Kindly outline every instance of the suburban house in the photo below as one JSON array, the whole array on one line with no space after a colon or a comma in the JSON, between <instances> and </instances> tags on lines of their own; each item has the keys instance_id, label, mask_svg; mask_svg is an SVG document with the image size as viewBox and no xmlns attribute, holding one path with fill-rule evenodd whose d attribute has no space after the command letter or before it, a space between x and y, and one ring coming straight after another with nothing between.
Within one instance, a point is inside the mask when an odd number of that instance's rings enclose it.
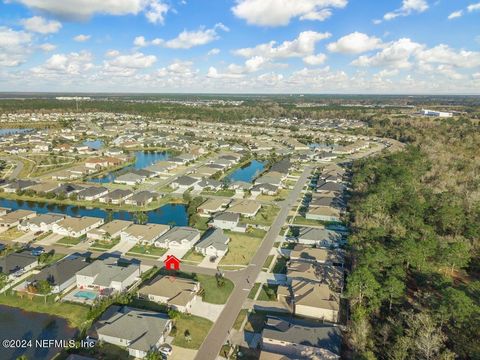
<instances>
[{"instance_id":1,"label":"suburban house","mask_svg":"<svg viewBox=\"0 0 480 360\"><path fill-rule=\"evenodd\" d=\"M153 242L155 246L164 248L191 249L194 245L200 238L201 233L196 229L189 227L172 227L157 239Z\"/></svg>"},{"instance_id":2,"label":"suburban house","mask_svg":"<svg viewBox=\"0 0 480 360\"><path fill-rule=\"evenodd\" d=\"M113 305L111 308L107 309L106 314L96 324L98 339L104 342L127 348L130 356L141 359L146 357L149 351L157 348L164 343L172 327L172 323L166 314L140 309L131 308L126 306L120 308Z\"/></svg>"},{"instance_id":3,"label":"suburban house","mask_svg":"<svg viewBox=\"0 0 480 360\"><path fill-rule=\"evenodd\" d=\"M4 188L5 193L14 193L18 191L26 190L31 187L37 184L37 182L30 180L15 180L1 186Z\"/></svg>"},{"instance_id":4,"label":"suburban house","mask_svg":"<svg viewBox=\"0 0 480 360\"><path fill-rule=\"evenodd\" d=\"M216 180L212 179L202 179L202 180L194 185L194 189L197 190L205 190L216 191L221 189L222 187L222 183Z\"/></svg>"},{"instance_id":5,"label":"suburban house","mask_svg":"<svg viewBox=\"0 0 480 360\"><path fill-rule=\"evenodd\" d=\"M339 294L331 291L328 285L299 280L293 280L290 288L283 292L278 291L278 295L279 301L284 301L288 304L290 308L294 309L295 315L322 320L322 321L337 322L340 305L340 299Z\"/></svg>"},{"instance_id":6,"label":"suburban house","mask_svg":"<svg viewBox=\"0 0 480 360\"><path fill-rule=\"evenodd\" d=\"M341 218L343 213L341 209L333 207L322 206L318 207L309 207L304 217L309 220L329 221L336 222L341 222Z\"/></svg>"},{"instance_id":7,"label":"suburban house","mask_svg":"<svg viewBox=\"0 0 480 360\"><path fill-rule=\"evenodd\" d=\"M5 227L9 228L17 226L23 221L29 219L30 219L36 216L36 212L28 210L19 209L14 211L6 213L5 215L1 216L0 217L0 227Z\"/></svg>"},{"instance_id":8,"label":"suburban house","mask_svg":"<svg viewBox=\"0 0 480 360\"><path fill-rule=\"evenodd\" d=\"M209 230L205 233L201 239L195 246L195 250L203 255L219 257L223 256L227 253L228 249L228 243L230 239L223 231L222 229L214 228Z\"/></svg>"},{"instance_id":9,"label":"suburban house","mask_svg":"<svg viewBox=\"0 0 480 360\"><path fill-rule=\"evenodd\" d=\"M250 191L252 195L257 196L261 194L267 195L271 195L272 196L277 194L279 190L279 186L268 183L260 183L253 186Z\"/></svg>"},{"instance_id":10,"label":"suburban house","mask_svg":"<svg viewBox=\"0 0 480 360\"><path fill-rule=\"evenodd\" d=\"M83 217L78 218L74 217L68 217L52 225L52 231L57 234L78 238L85 234L89 231L97 227L101 226L104 222L103 218L92 217L88 217Z\"/></svg>"},{"instance_id":11,"label":"suburban house","mask_svg":"<svg viewBox=\"0 0 480 360\"><path fill-rule=\"evenodd\" d=\"M60 214L46 213L48 214L40 214L32 218L24 220L17 226L19 230L24 231L29 231L36 232L40 231L44 232L51 231L53 224L57 223L65 218L67 216Z\"/></svg>"},{"instance_id":12,"label":"suburban house","mask_svg":"<svg viewBox=\"0 0 480 360\"><path fill-rule=\"evenodd\" d=\"M345 188L345 187L342 183L332 182L322 182L317 184L316 188L316 192L322 194L322 195L333 196L338 196L342 194Z\"/></svg>"},{"instance_id":13,"label":"suburban house","mask_svg":"<svg viewBox=\"0 0 480 360\"><path fill-rule=\"evenodd\" d=\"M160 224L148 224L144 225L138 224L134 224L120 232L121 241L127 241L129 242L147 245L152 245L158 238L169 230L171 226Z\"/></svg>"},{"instance_id":14,"label":"suburban house","mask_svg":"<svg viewBox=\"0 0 480 360\"><path fill-rule=\"evenodd\" d=\"M267 316L265 326L262 332L262 341L261 346L263 350L274 353L284 355L293 359L303 359L306 355L311 359L334 360L340 359L340 353L342 341L342 334L340 328L331 325L321 324L314 324L292 318L290 319L279 317Z\"/></svg>"},{"instance_id":15,"label":"suburban house","mask_svg":"<svg viewBox=\"0 0 480 360\"><path fill-rule=\"evenodd\" d=\"M76 184L72 184L66 183L61 185L55 189L50 192L56 195L56 196L61 195L65 196L66 197L70 197L72 194L77 193L84 189L84 187Z\"/></svg>"},{"instance_id":16,"label":"suburban house","mask_svg":"<svg viewBox=\"0 0 480 360\"><path fill-rule=\"evenodd\" d=\"M145 190L144 191L140 191L132 195L132 196L125 200L125 204L140 206L144 206L150 203L159 196L157 195L159 194Z\"/></svg>"},{"instance_id":17,"label":"suburban house","mask_svg":"<svg viewBox=\"0 0 480 360\"><path fill-rule=\"evenodd\" d=\"M257 214L261 207L260 203L257 202L253 200L234 200L233 202L227 210L229 212L233 213L237 213L243 216L248 217L253 217Z\"/></svg>"},{"instance_id":18,"label":"suburban house","mask_svg":"<svg viewBox=\"0 0 480 360\"><path fill-rule=\"evenodd\" d=\"M96 200L107 194L108 194L108 189L105 187L93 187L93 186L82 190L78 192L77 197L79 200L92 201Z\"/></svg>"},{"instance_id":19,"label":"suburban house","mask_svg":"<svg viewBox=\"0 0 480 360\"><path fill-rule=\"evenodd\" d=\"M145 181L146 177L132 172L129 172L124 174L120 175L114 179L114 183L120 184L124 184L132 186L139 184Z\"/></svg>"},{"instance_id":20,"label":"suburban house","mask_svg":"<svg viewBox=\"0 0 480 360\"><path fill-rule=\"evenodd\" d=\"M251 189L253 185L251 183L243 181L234 181L236 182L232 182L229 186L229 189L235 190L236 194L240 194L242 195L246 192Z\"/></svg>"},{"instance_id":21,"label":"suburban house","mask_svg":"<svg viewBox=\"0 0 480 360\"><path fill-rule=\"evenodd\" d=\"M325 264L329 264L337 266L343 266L344 262L344 256L343 251L339 250L334 250L322 248L316 248L308 247L303 245L297 244L294 249L290 253L290 260L294 260L317 263Z\"/></svg>"},{"instance_id":22,"label":"suburban house","mask_svg":"<svg viewBox=\"0 0 480 360\"><path fill-rule=\"evenodd\" d=\"M126 290L140 278L140 266L135 264L131 264L127 266L119 266L113 259L107 259L105 260L96 260L76 273L76 286L80 289L92 289L99 290L102 294L109 295L115 292L122 292Z\"/></svg>"},{"instance_id":23,"label":"suburban house","mask_svg":"<svg viewBox=\"0 0 480 360\"><path fill-rule=\"evenodd\" d=\"M38 259L34 256L27 252L21 252L19 253L11 253L1 258L0 259L0 272L8 276L6 277L10 280L21 275L26 272L30 271L38 265Z\"/></svg>"},{"instance_id":24,"label":"suburban house","mask_svg":"<svg viewBox=\"0 0 480 360\"><path fill-rule=\"evenodd\" d=\"M192 304L195 300L200 289L200 283L189 279L180 278L176 277L164 276L153 280L153 281L139 290L138 293L139 298L145 299L159 303L166 304L173 309L182 312L189 312Z\"/></svg>"},{"instance_id":25,"label":"suburban house","mask_svg":"<svg viewBox=\"0 0 480 360\"><path fill-rule=\"evenodd\" d=\"M127 199L133 195L133 191L126 189L115 189L99 199L100 202L110 204L117 204L115 205L122 204Z\"/></svg>"},{"instance_id":26,"label":"suburban house","mask_svg":"<svg viewBox=\"0 0 480 360\"><path fill-rule=\"evenodd\" d=\"M52 293L60 293L76 284L76 273L90 264L81 256L76 257L70 256L59 261L43 269L37 274L36 274L27 282L34 284L39 281L47 280L52 287Z\"/></svg>"},{"instance_id":27,"label":"suburban house","mask_svg":"<svg viewBox=\"0 0 480 360\"><path fill-rule=\"evenodd\" d=\"M239 224L240 219L240 215L237 213L227 212L223 212L214 216L212 220L209 224L209 226L225 230L229 230L237 232L246 232L247 228L245 224Z\"/></svg>"},{"instance_id":28,"label":"suburban house","mask_svg":"<svg viewBox=\"0 0 480 360\"><path fill-rule=\"evenodd\" d=\"M208 217L215 213L220 212L226 209L231 200L230 199L218 198L213 198L207 200L199 206L197 207L197 211L199 215L204 217Z\"/></svg>"},{"instance_id":29,"label":"suburban house","mask_svg":"<svg viewBox=\"0 0 480 360\"><path fill-rule=\"evenodd\" d=\"M303 226L295 228L297 243L304 245L310 245L320 247L337 247L342 243L343 235L335 231L321 228L318 228Z\"/></svg>"},{"instance_id":30,"label":"suburban house","mask_svg":"<svg viewBox=\"0 0 480 360\"><path fill-rule=\"evenodd\" d=\"M200 182L200 179L199 179L184 175L179 177L171 183L171 187L180 191L185 191L192 187L199 182Z\"/></svg>"},{"instance_id":31,"label":"suburban house","mask_svg":"<svg viewBox=\"0 0 480 360\"><path fill-rule=\"evenodd\" d=\"M113 239L121 237L121 232L134 223L130 221L120 220L113 220L97 228L90 230L87 234L87 238L92 240L96 240L109 241Z\"/></svg>"},{"instance_id":32,"label":"suburban house","mask_svg":"<svg viewBox=\"0 0 480 360\"><path fill-rule=\"evenodd\" d=\"M332 289L337 292L342 292L344 281L344 273L343 268L324 264L317 264L300 261L289 261L287 268L287 283L291 284L293 280L301 280L326 284Z\"/></svg>"}]
</instances>

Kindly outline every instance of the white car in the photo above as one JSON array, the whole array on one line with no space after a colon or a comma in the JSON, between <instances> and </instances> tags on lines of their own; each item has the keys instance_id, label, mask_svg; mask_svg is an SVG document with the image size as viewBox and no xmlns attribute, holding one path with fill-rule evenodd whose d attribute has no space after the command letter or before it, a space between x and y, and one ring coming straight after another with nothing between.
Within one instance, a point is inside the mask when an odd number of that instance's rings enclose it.
<instances>
[{"instance_id":1,"label":"white car","mask_svg":"<svg viewBox=\"0 0 480 360\"><path fill-rule=\"evenodd\" d=\"M162 354L166 356L170 356L173 350L173 349L171 345L164 343L166 344L162 344L159 348L158 351Z\"/></svg>"}]
</instances>

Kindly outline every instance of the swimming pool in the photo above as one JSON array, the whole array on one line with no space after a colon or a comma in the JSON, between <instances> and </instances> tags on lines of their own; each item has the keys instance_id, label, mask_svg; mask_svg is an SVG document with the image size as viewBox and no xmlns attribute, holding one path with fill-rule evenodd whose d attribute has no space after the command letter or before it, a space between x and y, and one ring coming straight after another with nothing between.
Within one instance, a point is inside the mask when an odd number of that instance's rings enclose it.
<instances>
[{"instance_id":1,"label":"swimming pool","mask_svg":"<svg viewBox=\"0 0 480 360\"><path fill-rule=\"evenodd\" d=\"M81 298L89 300L95 300L97 296L98 295L94 292L82 290L74 294L74 297Z\"/></svg>"}]
</instances>

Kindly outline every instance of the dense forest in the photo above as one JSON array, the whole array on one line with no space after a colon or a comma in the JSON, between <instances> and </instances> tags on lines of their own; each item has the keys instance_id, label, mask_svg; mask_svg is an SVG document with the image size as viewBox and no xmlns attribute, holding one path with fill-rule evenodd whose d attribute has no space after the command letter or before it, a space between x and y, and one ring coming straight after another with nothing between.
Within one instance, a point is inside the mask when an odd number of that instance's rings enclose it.
<instances>
[{"instance_id":1,"label":"dense forest","mask_svg":"<svg viewBox=\"0 0 480 360\"><path fill-rule=\"evenodd\" d=\"M352 231L349 242L352 259L352 272L348 278L346 295L350 301L350 317L348 340L352 359L480 359L480 131L478 122L428 119L398 119L373 122L370 130L378 135L387 136L409 143L405 151L362 160L355 163L350 208Z\"/></svg>"}]
</instances>

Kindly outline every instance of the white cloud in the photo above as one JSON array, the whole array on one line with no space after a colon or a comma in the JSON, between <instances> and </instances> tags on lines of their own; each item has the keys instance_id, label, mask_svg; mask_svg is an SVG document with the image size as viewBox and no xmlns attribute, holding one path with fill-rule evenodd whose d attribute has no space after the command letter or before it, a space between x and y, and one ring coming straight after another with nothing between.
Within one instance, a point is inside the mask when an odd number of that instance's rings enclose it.
<instances>
[{"instance_id":1,"label":"white cloud","mask_svg":"<svg viewBox=\"0 0 480 360\"><path fill-rule=\"evenodd\" d=\"M80 42L84 42L88 41L91 37L90 35L80 34L78 35L73 38L75 40L73 41Z\"/></svg>"},{"instance_id":2,"label":"white cloud","mask_svg":"<svg viewBox=\"0 0 480 360\"><path fill-rule=\"evenodd\" d=\"M315 46L318 41L329 38L332 34L328 33L320 33L312 31L306 31L299 34L297 38L291 41L285 41L277 46L275 41L258 45L253 48L246 48L235 50L234 54L245 57L261 56L270 59L296 57L305 57L313 54L315 50Z\"/></svg>"},{"instance_id":3,"label":"white cloud","mask_svg":"<svg viewBox=\"0 0 480 360\"><path fill-rule=\"evenodd\" d=\"M164 42L164 46L168 48L179 49L188 49L193 47L207 44L219 38L217 30L230 31L227 27L221 23L220 23L209 29L202 28L198 30L194 31L189 31L185 30L179 34L176 38Z\"/></svg>"},{"instance_id":4,"label":"white cloud","mask_svg":"<svg viewBox=\"0 0 480 360\"><path fill-rule=\"evenodd\" d=\"M105 56L110 57L115 57L121 54L120 53L118 50L108 50L105 54Z\"/></svg>"},{"instance_id":5,"label":"white cloud","mask_svg":"<svg viewBox=\"0 0 480 360\"><path fill-rule=\"evenodd\" d=\"M411 56L422 49L424 46L407 38L403 38L387 44L383 50L370 57L365 55L361 56L352 62L353 65L364 67L380 67L399 68L399 69L411 67L412 63L410 61Z\"/></svg>"},{"instance_id":6,"label":"white cloud","mask_svg":"<svg viewBox=\"0 0 480 360\"><path fill-rule=\"evenodd\" d=\"M157 38L150 41L146 40L144 36L137 36L134 40L134 46L139 47L144 47L153 45L176 49L189 49L193 47L204 45L216 40L219 39L218 29L228 32L229 30L226 26L221 23L217 23L214 27L209 29L201 28L199 30L191 31L184 30L175 38L168 40Z\"/></svg>"},{"instance_id":7,"label":"white cloud","mask_svg":"<svg viewBox=\"0 0 480 360\"><path fill-rule=\"evenodd\" d=\"M468 6L467 7L468 12L471 12L480 10L480 2L478 3L472 4Z\"/></svg>"},{"instance_id":8,"label":"white cloud","mask_svg":"<svg viewBox=\"0 0 480 360\"><path fill-rule=\"evenodd\" d=\"M403 0L400 8L395 10L391 12L386 13L383 17L384 20L387 21L394 19L400 16L407 16L413 13L420 13L425 11L429 8L428 3L424 0Z\"/></svg>"},{"instance_id":9,"label":"white cloud","mask_svg":"<svg viewBox=\"0 0 480 360\"><path fill-rule=\"evenodd\" d=\"M356 54L380 48L382 45L382 41L378 38L373 36L371 37L363 33L355 32L348 35L342 37L335 42L328 44L327 49L332 52L337 52L347 54Z\"/></svg>"},{"instance_id":10,"label":"white cloud","mask_svg":"<svg viewBox=\"0 0 480 360\"><path fill-rule=\"evenodd\" d=\"M48 78L49 77L61 75L79 75L91 70L94 66L92 62L93 57L91 53L86 51L74 52L67 54L54 54L42 65L32 68L31 72L36 76Z\"/></svg>"},{"instance_id":11,"label":"white cloud","mask_svg":"<svg viewBox=\"0 0 480 360\"><path fill-rule=\"evenodd\" d=\"M306 64L314 66L323 64L326 60L326 56L327 55L319 53L321 54L314 55L310 55L303 58L303 60Z\"/></svg>"},{"instance_id":12,"label":"white cloud","mask_svg":"<svg viewBox=\"0 0 480 360\"><path fill-rule=\"evenodd\" d=\"M39 45L39 48L44 51L46 52L50 52L56 49L57 47L56 45L49 43L46 43Z\"/></svg>"},{"instance_id":13,"label":"white cloud","mask_svg":"<svg viewBox=\"0 0 480 360\"><path fill-rule=\"evenodd\" d=\"M144 36L137 36L134 40L134 45L138 47L144 47L148 45L148 44Z\"/></svg>"},{"instance_id":14,"label":"white cloud","mask_svg":"<svg viewBox=\"0 0 480 360\"><path fill-rule=\"evenodd\" d=\"M157 0L152 0L147 8L145 15L148 21L155 24L164 24L165 18L166 13L168 12L170 8L167 4Z\"/></svg>"},{"instance_id":15,"label":"white cloud","mask_svg":"<svg viewBox=\"0 0 480 360\"><path fill-rule=\"evenodd\" d=\"M228 68L229 73L236 74L241 74L250 73L258 71L264 67L265 65L269 63L269 59L266 58L262 56L253 56L255 57L250 58L245 61L244 65L230 64Z\"/></svg>"},{"instance_id":16,"label":"white cloud","mask_svg":"<svg viewBox=\"0 0 480 360\"><path fill-rule=\"evenodd\" d=\"M232 9L235 16L245 20L250 24L265 26L278 26L287 25L292 18L300 17L301 20L324 20L331 15L330 8L342 8L346 6L348 2L347 0L237 0L235 5Z\"/></svg>"},{"instance_id":17,"label":"white cloud","mask_svg":"<svg viewBox=\"0 0 480 360\"><path fill-rule=\"evenodd\" d=\"M75 20L85 20L97 14L120 15L126 15L131 14L136 15L143 11L147 19L153 23L163 23L165 14L169 11L169 6L161 0L70 0L66 1L54 0L11 0L22 4L32 9L64 18Z\"/></svg>"},{"instance_id":18,"label":"white cloud","mask_svg":"<svg viewBox=\"0 0 480 360\"><path fill-rule=\"evenodd\" d=\"M157 58L153 55L146 55L140 52L136 52L132 54L118 54L114 56L111 60L104 62L105 68L117 70L126 68L127 69L142 69L150 67L156 62Z\"/></svg>"},{"instance_id":19,"label":"white cloud","mask_svg":"<svg viewBox=\"0 0 480 360\"><path fill-rule=\"evenodd\" d=\"M434 47L420 52L417 55L418 60L425 63L435 63L444 64L455 67L470 68L480 67L480 52L461 50L457 52L449 47L450 46L443 44Z\"/></svg>"},{"instance_id":20,"label":"white cloud","mask_svg":"<svg viewBox=\"0 0 480 360\"><path fill-rule=\"evenodd\" d=\"M449 21L450 20L457 18L460 18L463 14L463 10L458 10L460 11L455 11L451 13L448 17Z\"/></svg>"},{"instance_id":21,"label":"white cloud","mask_svg":"<svg viewBox=\"0 0 480 360\"><path fill-rule=\"evenodd\" d=\"M0 66L10 67L17 66L24 62L25 62L27 56L30 52L30 45L32 37L31 34L23 31L16 31L12 29L4 27L0 27Z\"/></svg>"},{"instance_id":22,"label":"white cloud","mask_svg":"<svg viewBox=\"0 0 480 360\"><path fill-rule=\"evenodd\" d=\"M217 55L221 52L220 49L216 48L211 49L210 51L208 51L207 55L209 56L213 56Z\"/></svg>"},{"instance_id":23,"label":"white cloud","mask_svg":"<svg viewBox=\"0 0 480 360\"><path fill-rule=\"evenodd\" d=\"M21 20L21 22L25 29L29 31L44 34L56 33L61 29L62 25L60 22L53 20L49 21L42 17L38 16L35 16L30 18Z\"/></svg>"},{"instance_id":24,"label":"white cloud","mask_svg":"<svg viewBox=\"0 0 480 360\"><path fill-rule=\"evenodd\" d=\"M215 67L211 66L212 67L209 67L207 75L208 78L223 79L234 79L243 78L244 76L243 74L225 73L219 73L217 69Z\"/></svg>"}]
</instances>

